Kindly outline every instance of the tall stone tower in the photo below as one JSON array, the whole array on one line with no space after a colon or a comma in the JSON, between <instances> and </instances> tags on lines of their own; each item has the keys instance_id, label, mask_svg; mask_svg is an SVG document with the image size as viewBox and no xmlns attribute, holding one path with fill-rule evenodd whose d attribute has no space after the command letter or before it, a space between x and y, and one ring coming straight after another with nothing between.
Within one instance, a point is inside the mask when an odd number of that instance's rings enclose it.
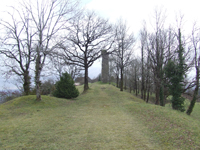
<instances>
[{"instance_id":1,"label":"tall stone tower","mask_svg":"<svg viewBox=\"0 0 200 150\"><path fill-rule=\"evenodd\" d=\"M106 50L102 50L102 64L101 79L103 83L105 83L109 82L109 54Z\"/></svg>"}]
</instances>

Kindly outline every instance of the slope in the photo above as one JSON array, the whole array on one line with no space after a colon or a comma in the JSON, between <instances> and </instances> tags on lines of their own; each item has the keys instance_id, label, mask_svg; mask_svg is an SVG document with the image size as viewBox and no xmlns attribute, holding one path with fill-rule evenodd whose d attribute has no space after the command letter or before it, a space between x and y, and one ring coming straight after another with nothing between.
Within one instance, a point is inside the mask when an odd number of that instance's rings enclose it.
<instances>
[{"instance_id":1,"label":"slope","mask_svg":"<svg viewBox=\"0 0 200 150\"><path fill-rule=\"evenodd\" d=\"M88 92L81 95L77 98L73 100L68 100L45 96L42 97L42 102L38 103L34 101L35 96L27 96L21 97L1 105L0 106L0 149L84 149L191 149L189 148L196 149L200 148L198 131L199 133L200 130L198 126L199 121L187 116L186 115L169 109L147 104L126 92L121 92L113 86L109 85L95 83L90 86L91 88Z\"/></svg>"}]
</instances>

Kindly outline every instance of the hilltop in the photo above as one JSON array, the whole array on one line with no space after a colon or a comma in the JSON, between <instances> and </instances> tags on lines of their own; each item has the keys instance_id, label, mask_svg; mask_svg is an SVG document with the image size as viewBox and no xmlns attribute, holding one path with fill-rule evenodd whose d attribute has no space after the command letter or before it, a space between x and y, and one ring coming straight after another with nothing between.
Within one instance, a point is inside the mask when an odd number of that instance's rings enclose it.
<instances>
[{"instance_id":1,"label":"hilltop","mask_svg":"<svg viewBox=\"0 0 200 150\"><path fill-rule=\"evenodd\" d=\"M42 96L42 101L35 103L35 95L33 95L20 97L0 105L0 149L86 149L153 149L200 149L200 134L200 129L199 105L198 102L192 115L188 116L184 113L172 110L169 106L163 107L147 104L142 100L133 96L132 94L125 92L121 92L115 87L111 85L96 83L92 83L87 93L82 94L77 98L70 100L63 99L47 96Z\"/></svg>"}]
</instances>

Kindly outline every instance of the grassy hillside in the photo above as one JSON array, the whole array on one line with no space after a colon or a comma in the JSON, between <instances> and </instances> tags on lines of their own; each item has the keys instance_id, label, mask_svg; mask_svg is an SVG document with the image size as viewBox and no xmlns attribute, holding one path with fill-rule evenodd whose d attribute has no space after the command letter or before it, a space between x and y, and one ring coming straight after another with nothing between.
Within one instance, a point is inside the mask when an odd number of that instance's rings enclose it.
<instances>
[{"instance_id":1,"label":"grassy hillside","mask_svg":"<svg viewBox=\"0 0 200 150\"><path fill-rule=\"evenodd\" d=\"M171 110L169 107L162 107L148 104L126 92L121 92L113 86L104 84L95 83L90 85L90 90L86 93L82 94L77 98L72 100L60 99L52 97L43 96L41 102L35 103L35 96L26 96L17 98L4 104L0 105L0 149L75 149L79 150L86 149L148 149L200 149L200 126L200 107L198 103L191 117L183 113Z\"/></svg>"}]
</instances>

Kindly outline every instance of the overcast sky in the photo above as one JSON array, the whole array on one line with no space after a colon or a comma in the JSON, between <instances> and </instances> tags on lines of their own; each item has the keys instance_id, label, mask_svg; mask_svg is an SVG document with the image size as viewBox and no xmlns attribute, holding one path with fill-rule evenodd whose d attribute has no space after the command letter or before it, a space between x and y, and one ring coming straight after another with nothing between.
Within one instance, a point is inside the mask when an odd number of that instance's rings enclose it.
<instances>
[{"instance_id":1,"label":"overcast sky","mask_svg":"<svg viewBox=\"0 0 200 150\"><path fill-rule=\"evenodd\" d=\"M185 20L183 27L188 28L194 20L199 20L200 8L199 10L200 1L196 0L91 0L91 1L87 3L87 8L92 9L97 11L104 16L109 18L111 20L110 21L114 22L121 17L126 20L129 26L134 33L138 32L141 28L142 21L145 20L149 26L150 28L150 22L153 22L154 11L156 8L160 8L164 11L166 11L166 24L171 23L169 24L175 25L175 22L176 14L180 14L180 12L185 15L184 16L184 20Z\"/></svg>"},{"instance_id":2,"label":"overcast sky","mask_svg":"<svg viewBox=\"0 0 200 150\"><path fill-rule=\"evenodd\" d=\"M127 24L130 29L131 32L132 30L137 38L138 33L142 27L142 24L145 19L147 26L147 28L151 29L154 24L154 12L156 8L161 9L165 12L166 12L166 21L165 26L168 27L170 23L173 26L177 27L176 18L176 16L180 16L180 14L184 15L182 26L182 29L185 34L189 34L191 32L194 21L197 21L198 24L200 20L200 15L199 17L200 11L199 7L200 5L200 1L196 0L87 0L86 2L85 0L86 8L97 11L98 13L104 17L109 19L111 23L115 23L119 18L122 18L127 21ZM95 63L89 71L90 76L93 77L95 76L95 73L100 73L101 69L100 67L101 65L100 61L99 63Z\"/></svg>"},{"instance_id":3,"label":"overcast sky","mask_svg":"<svg viewBox=\"0 0 200 150\"><path fill-rule=\"evenodd\" d=\"M195 21L200 22L200 15L199 17L200 11L199 7L200 5L200 1L196 0L82 0L82 4L85 5L85 8L97 11L98 14L110 20L110 22L115 23L120 17L127 21L128 26L130 27L130 31L134 32L136 36L141 28L143 20L145 20L148 28L151 28L153 23L154 9L155 11L156 7L165 11L166 11L166 26L170 24L176 27L176 23L175 19L177 14L184 14L184 19L183 30L187 33L191 32L193 22ZM101 63L99 59L89 70L89 76L92 78L96 77L101 71ZM6 10L6 6L15 4L18 0L1 0L0 11ZM0 90L8 84L2 82L2 77L0 74ZM1 18L3 17L1 12L0 17ZM8 85L10 88L12 87Z\"/></svg>"}]
</instances>

